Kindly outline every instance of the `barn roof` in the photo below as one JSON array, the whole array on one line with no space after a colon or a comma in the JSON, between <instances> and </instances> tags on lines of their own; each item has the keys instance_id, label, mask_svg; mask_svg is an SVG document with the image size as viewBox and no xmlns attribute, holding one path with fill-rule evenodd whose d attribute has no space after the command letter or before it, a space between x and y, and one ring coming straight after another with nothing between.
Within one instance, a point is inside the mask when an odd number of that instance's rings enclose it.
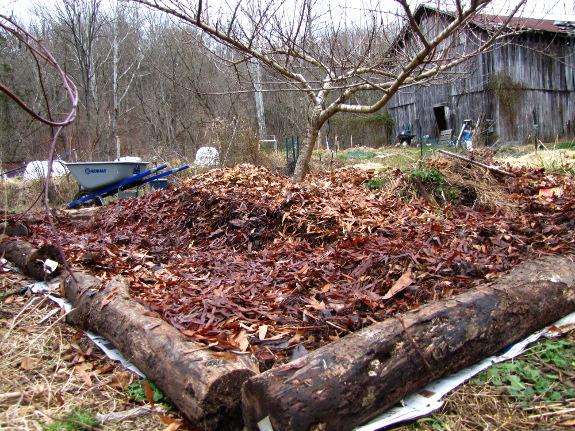
<instances>
[{"instance_id":1,"label":"barn roof","mask_svg":"<svg viewBox=\"0 0 575 431\"><path fill-rule=\"evenodd\" d=\"M575 21L563 20L540 19L519 17L512 17L507 24L507 27L515 30L534 31L539 31L557 33L562 33L575 35ZM505 23L508 18L504 16L481 14L473 18L473 22L483 27L499 27Z\"/></svg>"},{"instance_id":2,"label":"barn roof","mask_svg":"<svg viewBox=\"0 0 575 431\"><path fill-rule=\"evenodd\" d=\"M507 22L506 27L510 30L545 32L575 35L575 21L571 19L560 20L552 19L543 19L519 17L517 16L510 18L508 16L484 14L478 14L471 21L476 25L485 29L492 29L499 28ZM427 5L422 5L415 11L415 16L420 18L425 13L438 13L437 9ZM445 11L439 11L439 13L452 17L455 12Z\"/></svg>"}]
</instances>

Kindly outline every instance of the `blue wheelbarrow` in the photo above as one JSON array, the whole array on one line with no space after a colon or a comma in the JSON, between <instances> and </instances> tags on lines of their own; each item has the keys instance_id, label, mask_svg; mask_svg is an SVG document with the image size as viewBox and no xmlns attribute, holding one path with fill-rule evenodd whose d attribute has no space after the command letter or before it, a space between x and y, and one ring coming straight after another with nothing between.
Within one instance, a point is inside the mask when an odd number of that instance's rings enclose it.
<instances>
[{"instance_id":1,"label":"blue wheelbarrow","mask_svg":"<svg viewBox=\"0 0 575 431\"><path fill-rule=\"evenodd\" d=\"M188 164L158 174L154 174L168 167L166 163L146 171L148 162L134 161L111 161L109 162L80 162L68 163L62 162L79 184L80 189L73 202L67 204L67 208L83 205L94 206L100 206L104 204L103 198L108 196L117 195L126 190L139 187L147 183L161 183L161 178L188 168Z\"/></svg>"}]
</instances>

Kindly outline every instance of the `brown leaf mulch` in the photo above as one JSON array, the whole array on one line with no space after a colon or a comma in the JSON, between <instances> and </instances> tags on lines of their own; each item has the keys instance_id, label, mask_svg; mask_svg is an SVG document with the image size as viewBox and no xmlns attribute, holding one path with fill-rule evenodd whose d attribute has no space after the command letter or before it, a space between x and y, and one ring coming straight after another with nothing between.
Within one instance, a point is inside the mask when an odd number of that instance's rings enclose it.
<instances>
[{"instance_id":1,"label":"brown leaf mulch","mask_svg":"<svg viewBox=\"0 0 575 431\"><path fill-rule=\"evenodd\" d=\"M363 186L375 173L349 169L311 175L299 186L265 169L243 164L234 168L215 170L197 176L180 186L167 191L150 192L139 198L118 200L102 208L93 220L72 220L62 213L55 218L66 256L74 267L84 267L104 279L120 273L130 280L133 296L195 341L220 351L250 351L258 354L262 370L287 361L291 355L312 350L360 328L425 303L462 292L494 278L522 261L546 254L574 253L575 189L572 176L554 176L543 171L514 168L515 178L499 178L487 173L489 190L500 190L502 201L513 203L513 212L500 205L451 205L437 206L416 196L401 171L386 172L387 187L375 194ZM30 226L36 245L55 241L46 223Z\"/></svg>"}]
</instances>

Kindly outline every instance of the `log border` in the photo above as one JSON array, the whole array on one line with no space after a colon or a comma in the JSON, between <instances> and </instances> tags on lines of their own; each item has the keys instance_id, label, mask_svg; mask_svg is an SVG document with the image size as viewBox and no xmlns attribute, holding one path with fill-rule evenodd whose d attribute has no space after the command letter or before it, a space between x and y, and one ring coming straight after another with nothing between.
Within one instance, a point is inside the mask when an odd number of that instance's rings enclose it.
<instances>
[{"instance_id":1,"label":"log border","mask_svg":"<svg viewBox=\"0 0 575 431\"><path fill-rule=\"evenodd\" d=\"M449 375L496 353L565 316L575 310L575 256L547 257L520 265L491 285L485 285L450 298L438 301L370 326L314 351L294 361L250 378L243 387L242 404L247 430L258 430L257 423L268 417L275 431L292 430L350 430L380 415L406 396L415 392L435 380Z\"/></svg>"},{"instance_id":2,"label":"log border","mask_svg":"<svg viewBox=\"0 0 575 431\"><path fill-rule=\"evenodd\" d=\"M132 363L166 395L188 420L206 430L241 430L243 423L241 408L241 387L248 378L259 372L257 363L252 355L237 355L232 359L214 356L215 352L193 342L179 331L130 297L127 281L119 275L106 282L86 273L76 272L63 280L63 289L73 308L66 318L68 323L86 330L97 332L109 341Z\"/></svg>"},{"instance_id":3,"label":"log border","mask_svg":"<svg viewBox=\"0 0 575 431\"><path fill-rule=\"evenodd\" d=\"M257 423L268 416L275 431L316 429L347 430L365 423L390 408L398 401L436 379L451 374L499 351L575 310L575 255L549 256L523 263L496 281L447 299L441 300L373 325L314 351L290 363L259 374L257 360L250 354L231 359L214 356L214 352L192 342L179 331L130 297L127 283L120 275L105 283L91 274L80 272L64 275L62 289L74 308L67 318L68 323L98 333L107 339L164 392L187 419L206 430L240 430L245 425L248 430L258 430ZM16 244L14 239L4 237L1 248ZM352 383L342 388L336 384L342 376ZM486 327L478 327L478 319L488 322ZM346 358L338 352L355 352ZM469 350L480 354L470 357ZM434 341L426 344L426 336Z\"/></svg>"}]
</instances>

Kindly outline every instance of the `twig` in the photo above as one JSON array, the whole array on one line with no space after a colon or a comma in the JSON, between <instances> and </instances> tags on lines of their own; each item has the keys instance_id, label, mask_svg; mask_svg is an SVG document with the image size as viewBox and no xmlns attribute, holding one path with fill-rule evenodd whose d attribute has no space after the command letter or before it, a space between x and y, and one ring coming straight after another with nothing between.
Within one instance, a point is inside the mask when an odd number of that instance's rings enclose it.
<instances>
[{"instance_id":1,"label":"twig","mask_svg":"<svg viewBox=\"0 0 575 431\"><path fill-rule=\"evenodd\" d=\"M560 415L568 413L575 413L575 408L569 408L571 409L559 410L552 412L544 413L542 414L529 416L529 418L534 418L532 419L545 417L547 416Z\"/></svg>"},{"instance_id":2,"label":"twig","mask_svg":"<svg viewBox=\"0 0 575 431\"><path fill-rule=\"evenodd\" d=\"M158 412L146 406L138 407L125 411L114 412L105 414L99 413L96 414L96 419L101 423L107 422L110 423L117 423L121 422L125 420L131 420L139 417L151 415Z\"/></svg>"},{"instance_id":3,"label":"twig","mask_svg":"<svg viewBox=\"0 0 575 431\"><path fill-rule=\"evenodd\" d=\"M198 351L207 350L219 344L218 342L213 342L215 343L211 343L205 346L200 347L188 350L183 351L182 353L186 354L193 353Z\"/></svg>"},{"instance_id":4,"label":"twig","mask_svg":"<svg viewBox=\"0 0 575 431\"><path fill-rule=\"evenodd\" d=\"M407 337L410 342L418 355L422 360L433 376L435 374L429 362L426 359L408 330L407 329L404 322L402 318L398 316L394 317L399 321L402 326Z\"/></svg>"},{"instance_id":5,"label":"twig","mask_svg":"<svg viewBox=\"0 0 575 431\"><path fill-rule=\"evenodd\" d=\"M14 398L18 398L26 394L25 393L24 391L18 391L14 392L4 393L0 394L0 400L5 400Z\"/></svg>"},{"instance_id":6,"label":"twig","mask_svg":"<svg viewBox=\"0 0 575 431\"><path fill-rule=\"evenodd\" d=\"M13 295L18 295L23 293L27 290L27 286L18 286L20 287L15 287L6 291L7 292L0 293L0 300L4 300L3 299ZM13 283L11 282L9 281L9 283Z\"/></svg>"},{"instance_id":7,"label":"twig","mask_svg":"<svg viewBox=\"0 0 575 431\"><path fill-rule=\"evenodd\" d=\"M485 168L491 171L499 173L504 175L511 176L516 176L513 173L499 169L499 168L481 163L461 155L449 152L450 151L442 150L438 150L440 153L448 155L468 162Z\"/></svg>"}]
</instances>

